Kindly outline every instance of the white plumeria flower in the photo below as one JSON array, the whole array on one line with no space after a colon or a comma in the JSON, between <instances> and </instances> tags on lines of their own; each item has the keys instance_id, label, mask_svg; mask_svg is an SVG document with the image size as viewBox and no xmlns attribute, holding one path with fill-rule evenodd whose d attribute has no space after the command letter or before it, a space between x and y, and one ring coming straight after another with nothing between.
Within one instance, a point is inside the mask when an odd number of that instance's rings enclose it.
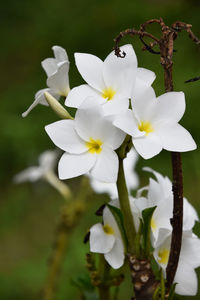
<instances>
[{"instance_id":1,"label":"white plumeria flower","mask_svg":"<svg viewBox=\"0 0 200 300\"><path fill-rule=\"evenodd\" d=\"M144 168L145 170L153 173L156 177L157 181L151 178L149 183L148 190L147 198L143 197L138 197L140 198L134 200L134 204L138 209L138 218L140 218L141 214L144 209L156 206L156 208L152 216L151 224L152 238L152 243L154 247L158 242L158 236L160 229L164 229L169 230L165 232L171 232L172 228L170 221L173 215L173 199L172 184L168 177L164 177L150 168ZM198 216L194 208L185 197L183 200L183 230L187 231L192 229L195 223L195 221L199 220Z\"/></svg>"},{"instance_id":2,"label":"white plumeria flower","mask_svg":"<svg viewBox=\"0 0 200 300\"><path fill-rule=\"evenodd\" d=\"M175 275L174 282L177 283L175 290L176 293L182 295L187 295L192 296L196 295L198 286L198 279L196 274L195 269L200 266L200 239L190 231L183 231L182 244L179 261L178 267ZM164 230L160 230L159 234L161 243L159 243L154 252L154 257L163 270L165 277L165 273L169 257L171 241L171 236L170 232L165 234ZM168 237L163 240L163 235Z\"/></svg>"},{"instance_id":3,"label":"white plumeria flower","mask_svg":"<svg viewBox=\"0 0 200 300\"><path fill-rule=\"evenodd\" d=\"M64 179L76 177L90 172L92 176L98 180L106 182L116 182L118 170L118 157L115 151L122 143L126 135L120 130L113 126L111 122L103 117L103 110L100 104L96 103L93 98L88 98L77 111L74 120L64 120L58 121L47 126L45 128L48 134L56 146L65 151L59 162L58 169L60 179Z\"/></svg>"},{"instance_id":4,"label":"white plumeria flower","mask_svg":"<svg viewBox=\"0 0 200 300\"><path fill-rule=\"evenodd\" d=\"M41 64L47 75L47 86L49 87L38 91L35 95L35 99L34 101L28 109L21 116L26 117L29 113L35 106L39 104L48 105L44 95L45 92L48 92L57 99L58 99L62 96L67 96L69 92L70 89L69 84L69 79L68 75L69 69L69 62L67 54L64 48L63 48L59 46L53 46L52 49L54 53L55 58L48 58L44 60Z\"/></svg>"},{"instance_id":5,"label":"white plumeria flower","mask_svg":"<svg viewBox=\"0 0 200 300\"><path fill-rule=\"evenodd\" d=\"M100 253L104 254L106 261L110 264L112 268L117 269L121 267L123 265L125 256L124 253L124 247L121 235L119 229L115 220L114 217L110 211L108 207L105 207L103 211L103 224L100 223L96 224L90 228L90 240L89 238L90 246L90 250L91 252Z\"/></svg>"},{"instance_id":6,"label":"white plumeria flower","mask_svg":"<svg viewBox=\"0 0 200 300\"><path fill-rule=\"evenodd\" d=\"M132 102L132 106L133 110L129 109L125 112L118 116L114 122L114 125L123 130L127 133L132 136L133 144L137 152L145 159L151 158L161 152L162 149L170 151L182 152L194 150L196 145L190 133L178 123L184 114L185 108L185 98L183 92L168 92L156 98L153 88L149 87L140 96L133 99Z\"/></svg>"},{"instance_id":7,"label":"white plumeria flower","mask_svg":"<svg viewBox=\"0 0 200 300\"><path fill-rule=\"evenodd\" d=\"M55 150L47 150L40 155L38 159L39 163L39 165L37 166L30 167L19 173L20 174L15 175L13 179L15 183L20 183L28 181L34 182L44 177L49 171L53 171L56 165L56 164L58 157L58 152Z\"/></svg>"},{"instance_id":8,"label":"white plumeria flower","mask_svg":"<svg viewBox=\"0 0 200 300\"><path fill-rule=\"evenodd\" d=\"M19 174L15 175L13 179L14 183L22 183L27 181L34 182L43 179L45 180L56 189L58 190L63 197L68 199L71 194L71 193L67 185L60 181L54 171L58 158L59 154L57 150L47 150L40 155L38 159L40 165L36 166L30 167L19 173Z\"/></svg>"},{"instance_id":9,"label":"white plumeria flower","mask_svg":"<svg viewBox=\"0 0 200 300\"><path fill-rule=\"evenodd\" d=\"M135 150L132 148L127 155L123 162L124 164L124 169L127 186L130 194L131 190L135 189L138 187L139 181L137 173L134 170L136 163L138 159L138 156ZM118 198L118 194L117 187L115 183L107 183L96 180L91 176L90 177L90 182L92 187L96 193L108 193L112 199Z\"/></svg>"},{"instance_id":10,"label":"white plumeria flower","mask_svg":"<svg viewBox=\"0 0 200 300\"><path fill-rule=\"evenodd\" d=\"M120 113L128 108L129 104L129 100L133 94L133 89L140 90L141 85L145 89L146 85L151 85L155 78L155 74L148 70L141 68L137 68L137 58L133 49L132 45L125 45L120 48L127 54L124 58L120 58L115 55L114 51L110 53L104 61L93 55L82 53L75 53L75 57L76 65L82 77L87 83L72 89L69 94L65 102L66 106L79 108L86 97L93 96L95 101L103 105L104 115L114 115Z\"/></svg>"}]
</instances>

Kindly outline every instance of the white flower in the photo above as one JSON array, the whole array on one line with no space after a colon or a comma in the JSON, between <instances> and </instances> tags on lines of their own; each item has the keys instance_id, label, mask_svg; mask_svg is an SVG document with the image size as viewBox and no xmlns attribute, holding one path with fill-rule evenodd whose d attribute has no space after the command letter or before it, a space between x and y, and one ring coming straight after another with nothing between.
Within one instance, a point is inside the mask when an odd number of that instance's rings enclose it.
<instances>
[{"instance_id":1,"label":"white flower","mask_svg":"<svg viewBox=\"0 0 200 300\"><path fill-rule=\"evenodd\" d=\"M117 269L121 267L123 265L124 261L124 247L121 235L119 229L115 220L113 216L108 207L105 207L103 213L103 224L100 223L96 224L90 228L90 250L91 252L100 253L104 254L106 261L110 264L112 268Z\"/></svg>"},{"instance_id":2,"label":"white flower","mask_svg":"<svg viewBox=\"0 0 200 300\"><path fill-rule=\"evenodd\" d=\"M58 166L59 178L62 179L72 178L87 173L89 170L93 177L101 181L108 182L116 182L118 170L118 157L115 151L122 143L126 135L120 130L113 126L111 122L103 117L103 111L101 106L92 98L88 98L77 111L74 120L64 120L58 121L47 126L45 128L48 134L56 146L66 151L61 158Z\"/></svg>"},{"instance_id":3,"label":"white flower","mask_svg":"<svg viewBox=\"0 0 200 300\"><path fill-rule=\"evenodd\" d=\"M134 205L138 208L139 212L138 214L138 218L141 217L141 212L147 208L157 206L152 216L151 224L152 238L152 242L153 246L160 242L158 237L160 229L169 230L164 232L172 232L172 227L170 221L173 215L173 199L172 184L168 177L164 177L160 174L149 168L144 168L145 170L153 173L156 177L157 181L151 178L149 182L147 198L143 197L138 197L140 198L134 200ZM199 220L198 216L195 210L191 205L185 197L183 200L183 230L187 231L192 229L194 225L196 220Z\"/></svg>"},{"instance_id":4,"label":"white flower","mask_svg":"<svg viewBox=\"0 0 200 300\"><path fill-rule=\"evenodd\" d=\"M137 58L131 45L126 45L121 47L121 50L125 52L126 56L122 58L117 57L114 53L114 51L110 53L104 61L93 55L82 53L76 53L75 56L76 65L82 77L87 83L72 89L69 94L65 102L66 106L74 107L78 108L87 96L93 96L95 101L103 105L104 115L112 115L120 113L128 108L130 99L133 93L133 87L140 91L140 87L146 88L146 85L151 85L155 78L155 74L148 70L141 68L137 68Z\"/></svg>"},{"instance_id":5,"label":"white flower","mask_svg":"<svg viewBox=\"0 0 200 300\"><path fill-rule=\"evenodd\" d=\"M184 231L182 239L182 244L178 266L174 280L175 283L177 283L175 290L176 293L182 295L188 295L193 296L197 294L198 281L197 276L194 269L200 266L200 239L190 231ZM171 239L170 233L165 233L162 229L159 233L159 236L168 236L163 242L163 238L159 239L162 241L156 248L154 252L154 257L158 263L164 271L164 276L169 258Z\"/></svg>"},{"instance_id":6,"label":"white flower","mask_svg":"<svg viewBox=\"0 0 200 300\"><path fill-rule=\"evenodd\" d=\"M134 149L132 148L127 155L123 162L124 164L124 169L127 186L130 194L130 191L137 188L138 184L139 181L138 176L134 170L136 162L138 158L138 156ZM91 176L90 177L90 182L92 187L96 193L108 193L112 199L118 198L118 194L117 187L115 183L107 183L96 180Z\"/></svg>"},{"instance_id":7,"label":"white flower","mask_svg":"<svg viewBox=\"0 0 200 300\"><path fill-rule=\"evenodd\" d=\"M28 109L21 116L26 117L33 108L38 104L48 105L44 95L45 92L48 92L57 99L59 99L61 95L66 97L69 92L70 88L69 87L69 80L68 76L69 68L69 62L67 54L65 50L61 47L57 46L53 46L52 49L54 53L55 58L48 58L43 61L42 62L42 66L45 71L47 75L47 86L49 87L38 91L35 95L35 99L34 101Z\"/></svg>"},{"instance_id":8,"label":"white flower","mask_svg":"<svg viewBox=\"0 0 200 300\"><path fill-rule=\"evenodd\" d=\"M154 90L150 87L137 97L132 100L132 106L133 110L128 109L127 111L117 117L113 124L127 133L132 136L133 144L136 150L143 158L147 159L151 158L161 152L162 148L169 151L183 152L193 150L197 147L190 133L178 123L184 114L185 108L185 98L183 92L168 92L156 98Z\"/></svg>"},{"instance_id":9,"label":"white flower","mask_svg":"<svg viewBox=\"0 0 200 300\"><path fill-rule=\"evenodd\" d=\"M48 172L53 171L56 165L57 160L58 156L58 152L55 150L47 150L40 155L38 159L39 163L39 165L37 166L30 167L19 173L20 174L15 175L13 179L15 183L21 183L27 181L35 182L36 181L40 179L45 177Z\"/></svg>"}]
</instances>

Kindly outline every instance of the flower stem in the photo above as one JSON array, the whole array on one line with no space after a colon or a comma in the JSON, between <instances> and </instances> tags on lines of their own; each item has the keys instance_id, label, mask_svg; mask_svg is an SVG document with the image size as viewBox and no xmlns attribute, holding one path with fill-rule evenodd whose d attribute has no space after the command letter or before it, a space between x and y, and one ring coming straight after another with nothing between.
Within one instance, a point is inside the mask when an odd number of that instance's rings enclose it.
<instances>
[{"instance_id":1,"label":"flower stem","mask_svg":"<svg viewBox=\"0 0 200 300\"><path fill-rule=\"evenodd\" d=\"M134 254L135 248L135 239L136 233L133 221L133 218L130 206L129 197L125 179L123 163L123 158L119 157L119 169L118 173L117 186L119 198L120 206L124 220L124 226L128 241L128 251L130 254Z\"/></svg>"},{"instance_id":2,"label":"flower stem","mask_svg":"<svg viewBox=\"0 0 200 300\"><path fill-rule=\"evenodd\" d=\"M107 283L107 278L108 280L109 276L110 267L106 261L103 255L102 254L100 255L99 270L101 278L101 283L98 287L99 295L99 300L110 300L110 287Z\"/></svg>"}]
</instances>

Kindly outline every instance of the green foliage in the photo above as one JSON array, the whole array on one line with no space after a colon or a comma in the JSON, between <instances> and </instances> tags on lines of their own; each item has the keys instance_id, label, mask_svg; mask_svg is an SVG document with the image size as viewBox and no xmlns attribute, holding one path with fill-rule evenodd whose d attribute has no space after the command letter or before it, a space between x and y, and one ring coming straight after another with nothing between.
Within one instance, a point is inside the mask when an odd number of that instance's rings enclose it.
<instances>
[{"instance_id":1,"label":"green foliage","mask_svg":"<svg viewBox=\"0 0 200 300\"><path fill-rule=\"evenodd\" d=\"M128 244L127 237L125 231L123 217L122 213L120 209L114 206L107 204L108 207L112 213L119 228L122 238L124 242L125 247L126 249Z\"/></svg>"},{"instance_id":2,"label":"green foliage","mask_svg":"<svg viewBox=\"0 0 200 300\"><path fill-rule=\"evenodd\" d=\"M89 273L82 273L72 279L71 280L72 285L73 285L78 288L81 294L82 299L85 300L98 300L98 296L94 287L95 286L92 286L90 278L88 274Z\"/></svg>"},{"instance_id":3,"label":"green foliage","mask_svg":"<svg viewBox=\"0 0 200 300\"><path fill-rule=\"evenodd\" d=\"M151 249L151 242L150 238L151 228L151 219L153 214L156 207L156 206L145 209L145 210L142 211L142 219L143 217L142 224L142 228L143 246L144 255L147 259L149 257Z\"/></svg>"}]
</instances>

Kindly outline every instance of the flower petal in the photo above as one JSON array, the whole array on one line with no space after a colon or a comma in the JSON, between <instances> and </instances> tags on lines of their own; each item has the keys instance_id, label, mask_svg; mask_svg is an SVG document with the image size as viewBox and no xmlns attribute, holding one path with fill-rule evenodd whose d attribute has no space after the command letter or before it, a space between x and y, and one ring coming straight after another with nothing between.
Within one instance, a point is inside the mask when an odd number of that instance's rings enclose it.
<instances>
[{"instance_id":1,"label":"flower petal","mask_svg":"<svg viewBox=\"0 0 200 300\"><path fill-rule=\"evenodd\" d=\"M104 114L105 116L109 115L113 115L120 114L127 110L129 106L129 100L128 98L124 98L117 96L119 97L115 97L111 100L106 102L103 106Z\"/></svg>"},{"instance_id":2,"label":"flower petal","mask_svg":"<svg viewBox=\"0 0 200 300\"><path fill-rule=\"evenodd\" d=\"M48 58L44 60L41 63L42 67L45 71L48 77L51 76L57 71L58 67L55 59L53 58Z\"/></svg>"},{"instance_id":3,"label":"flower petal","mask_svg":"<svg viewBox=\"0 0 200 300\"><path fill-rule=\"evenodd\" d=\"M100 104L105 102L105 99L102 98L100 93L99 92L88 85L86 84L85 84L74 88L70 91L65 101L65 105L69 107L72 107L79 108L83 102L87 97L93 97L93 101L97 101L97 103L101 103Z\"/></svg>"},{"instance_id":4,"label":"flower petal","mask_svg":"<svg viewBox=\"0 0 200 300\"><path fill-rule=\"evenodd\" d=\"M56 72L49 77L47 79L47 86L54 90L57 93L62 96L67 96L67 95L69 92L69 79L68 75L69 69L69 62L63 62L58 68L57 72Z\"/></svg>"},{"instance_id":5,"label":"flower petal","mask_svg":"<svg viewBox=\"0 0 200 300\"><path fill-rule=\"evenodd\" d=\"M92 169L91 171L91 175L98 180L110 183L113 183L117 181L118 167L119 163L117 154L111 149L107 147L103 147L101 153L97 155L97 159L96 163Z\"/></svg>"},{"instance_id":6,"label":"flower petal","mask_svg":"<svg viewBox=\"0 0 200 300\"><path fill-rule=\"evenodd\" d=\"M72 120L62 120L55 122L44 127L47 133L56 146L60 148L65 151L75 154L77 154L85 152L88 150L86 146L84 141L79 137L74 128L74 121Z\"/></svg>"},{"instance_id":7,"label":"flower petal","mask_svg":"<svg viewBox=\"0 0 200 300\"><path fill-rule=\"evenodd\" d=\"M164 149L170 151L184 152L193 150L197 147L190 133L183 127L179 124L160 124L160 126L156 128L156 134L158 134L159 135L162 142L163 146Z\"/></svg>"},{"instance_id":8,"label":"flower petal","mask_svg":"<svg viewBox=\"0 0 200 300\"><path fill-rule=\"evenodd\" d=\"M151 133L147 136L137 138L133 138L133 145L138 153L145 159L148 159L153 157L161 152L162 148L162 147L161 143L159 139L155 134Z\"/></svg>"},{"instance_id":9,"label":"flower petal","mask_svg":"<svg viewBox=\"0 0 200 300\"><path fill-rule=\"evenodd\" d=\"M94 102L92 98L87 98L83 103L76 113L75 118L75 128L78 133L83 140L89 141L91 137L95 140L99 139L105 144L113 149L118 148L122 143L125 137L125 133L118 129L111 123L109 119L103 118L103 111L102 106Z\"/></svg>"},{"instance_id":10,"label":"flower petal","mask_svg":"<svg viewBox=\"0 0 200 300\"><path fill-rule=\"evenodd\" d=\"M119 96L131 98L131 95L132 89L135 82L137 65L137 58L132 46L127 44L119 48L127 54L124 58L117 57L114 52L114 51L109 54L105 60L103 66L103 77L107 88L111 88L121 95Z\"/></svg>"},{"instance_id":11,"label":"flower petal","mask_svg":"<svg viewBox=\"0 0 200 300\"><path fill-rule=\"evenodd\" d=\"M83 78L89 85L95 89L96 89L101 92L105 87L105 86L102 73L103 65L103 61L96 56L90 54L82 53L75 53L75 61L79 72Z\"/></svg>"},{"instance_id":12,"label":"flower petal","mask_svg":"<svg viewBox=\"0 0 200 300\"><path fill-rule=\"evenodd\" d=\"M136 77L136 85L139 80L142 84L147 86L151 86L156 77L155 73L150 70L143 68L137 68Z\"/></svg>"},{"instance_id":13,"label":"flower petal","mask_svg":"<svg viewBox=\"0 0 200 300\"><path fill-rule=\"evenodd\" d=\"M145 133L140 131L138 128L138 123L134 115L132 110L128 109L127 111L117 116L114 122L113 123L114 125L122 130L128 134L132 136L138 137L139 136L144 136Z\"/></svg>"},{"instance_id":14,"label":"flower petal","mask_svg":"<svg viewBox=\"0 0 200 300\"><path fill-rule=\"evenodd\" d=\"M66 61L69 62L68 56L66 50L63 48L59 46L53 46L52 49L54 53L55 58L57 62L58 63Z\"/></svg>"},{"instance_id":15,"label":"flower petal","mask_svg":"<svg viewBox=\"0 0 200 300\"><path fill-rule=\"evenodd\" d=\"M183 92L169 92L160 96L156 99L155 114L153 119L157 122L160 121L172 122L174 123L179 122L179 121L182 117L185 111L185 97Z\"/></svg>"},{"instance_id":16,"label":"flower petal","mask_svg":"<svg viewBox=\"0 0 200 300\"><path fill-rule=\"evenodd\" d=\"M20 183L28 181L34 182L38 180L42 177L43 173L43 169L39 167L30 167L19 173L14 176L13 181L16 183Z\"/></svg>"},{"instance_id":17,"label":"flower petal","mask_svg":"<svg viewBox=\"0 0 200 300\"><path fill-rule=\"evenodd\" d=\"M197 276L194 269L189 265L189 261L188 260L188 264L182 264L182 262L180 261L175 275L174 282L177 282L177 284L175 288L175 292L180 295L184 295L193 296L197 294L198 282Z\"/></svg>"},{"instance_id":18,"label":"flower petal","mask_svg":"<svg viewBox=\"0 0 200 300\"><path fill-rule=\"evenodd\" d=\"M183 204L183 229L184 231L188 230L192 230L193 226L195 225L195 221L199 221L199 218L195 209L188 201L185 197L183 200L184 201Z\"/></svg>"},{"instance_id":19,"label":"flower petal","mask_svg":"<svg viewBox=\"0 0 200 300\"><path fill-rule=\"evenodd\" d=\"M100 194L107 193L111 198L111 199L115 198L114 199L118 197L118 195L117 188L115 183L107 183L94 179L91 175L90 178L90 183L92 187L95 192Z\"/></svg>"},{"instance_id":20,"label":"flower petal","mask_svg":"<svg viewBox=\"0 0 200 300\"><path fill-rule=\"evenodd\" d=\"M94 166L96 159L96 155L85 152L87 153L79 154L80 155L64 153L61 158L59 162L58 168L59 178L62 179L67 179L75 177L82 175L86 173Z\"/></svg>"},{"instance_id":21,"label":"flower petal","mask_svg":"<svg viewBox=\"0 0 200 300\"><path fill-rule=\"evenodd\" d=\"M97 224L96 224L90 228L90 250L91 252L100 253L106 253L110 251L113 247L115 240L115 239L114 235L110 234L106 234L103 229L103 225L99 223Z\"/></svg>"},{"instance_id":22,"label":"flower petal","mask_svg":"<svg viewBox=\"0 0 200 300\"><path fill-rule=\"evenodd\" d=\"M55 92L48 88L44 88L46 89L39 90L35 95L35 99L34 101L29 107L22 115L22 117L26 117L34 107L35 107L39 104L41 104L47 106L48 106L48 104L45 98L44 93L44 92L48 92L54 97L57 99L59 99L60 96L55 93Z\"/></svg>"},{"instance_id":23,"label":"flower petal","mask_svg":"<svg viewBox=\"0 0 200 300\"><path fill-rule=\"evenodd\" d=\"M134 96L131 101L132 105L132 108L139 121L151 121L152 117L155 113L156 96L155 93L154 89L151 87L147 87L142 85L140 88L136 87L138 88L134 90Z\"/></svg>"},{"instance_id":24,"label":"flower petal","mask_svg":"<svg viewBox=\"0 0 200 300\"><path fill-rule=\"evenodd\" d=\"M125 257L124 253L124 249L123 245L122 240L121 240L117 238L115 241L114 245L110 252L109 252L103 255L107 261L111 266L113 269L117 269L121 267L123 265Z\"/></svg>"}]
</instances>

